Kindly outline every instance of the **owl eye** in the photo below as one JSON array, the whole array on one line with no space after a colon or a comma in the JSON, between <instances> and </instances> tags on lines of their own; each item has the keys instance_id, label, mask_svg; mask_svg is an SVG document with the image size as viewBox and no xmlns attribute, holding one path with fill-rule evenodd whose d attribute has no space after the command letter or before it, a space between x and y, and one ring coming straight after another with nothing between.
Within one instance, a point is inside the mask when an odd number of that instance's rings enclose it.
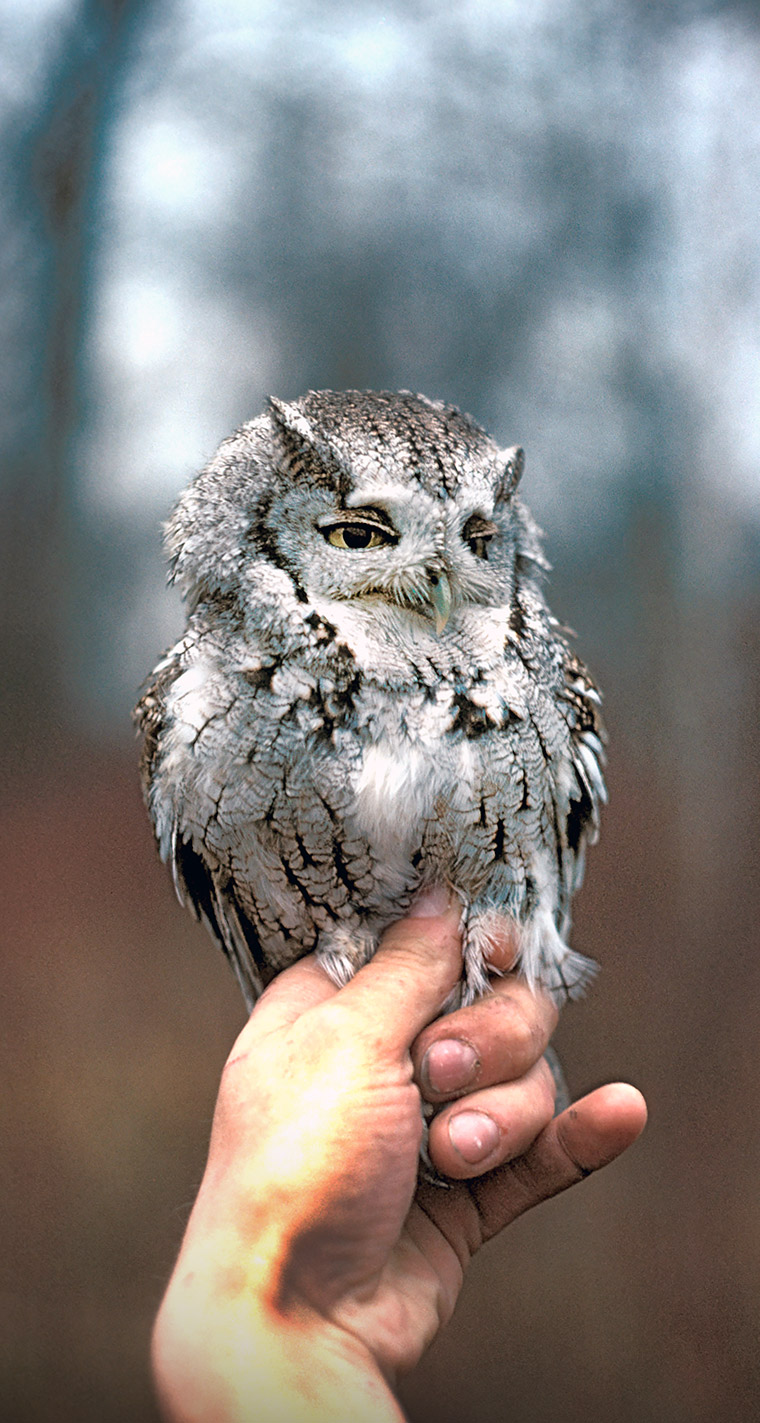
<instances>
[{"instance_id":1,"label":"owl eye","mask_svg":"<svg viewBox=\"0 0 760 1423\"><path fill-rule=\"evenodd\" d=\"M334 547L353 550L365 550L379 547L393 542L391 535L375 525L357 522L345 522L328 527L322 531L328 542Z\"/></svg>"},{"instance_id":2,"label":"owl eye","mask_svg":"<svg viewBox=\"0 0 760 1423\"><path fill-rule=\"evenodd\" d=\"M478 558L488 560L488 545L497 531L496 525L487 521L478 515L473 515L465 524L462 531L462 538L469 546L472 553Z\"/></svg>"}]
</instances>

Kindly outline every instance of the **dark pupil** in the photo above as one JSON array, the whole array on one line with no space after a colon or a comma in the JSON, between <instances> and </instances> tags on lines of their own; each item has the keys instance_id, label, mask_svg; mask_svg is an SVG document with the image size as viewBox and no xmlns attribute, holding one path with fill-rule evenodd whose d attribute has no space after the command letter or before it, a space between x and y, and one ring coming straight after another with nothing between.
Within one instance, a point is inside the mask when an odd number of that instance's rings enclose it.
<instances>
[{"instance_id":1,"label":"dark pupil","mask_svg":"<svg viewBox=\"0 0 760 1423\"><path fill-rule=\"evenodd\" d=\"M346 546L353 549L367 548L371 538L371 531L365 527L357 525L346 525L343 530L343 536Z\"/></svg>"}]
</instances>

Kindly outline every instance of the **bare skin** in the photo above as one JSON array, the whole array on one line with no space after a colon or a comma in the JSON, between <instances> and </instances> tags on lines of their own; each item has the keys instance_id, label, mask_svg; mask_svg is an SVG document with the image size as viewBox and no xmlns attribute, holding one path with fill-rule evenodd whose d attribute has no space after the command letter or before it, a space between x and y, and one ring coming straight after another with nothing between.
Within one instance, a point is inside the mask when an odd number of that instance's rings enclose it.
<instances>
[{"instance_id":1,"label":"bare skin","mask_svg":"<svg viewBox=\"0 0 760 1423\"><path fill-rule=\"evenodd\" d=\"M460 972L458 909L432 899L387 932L378 955L339 991L310 956L280 975L266 991L233 1048L222 1077L205 1174L154 1332L154 1371L164 1416L173 1423L302 1423L382 1423L403 1418L392 1390L396 1375L412 1367L453 1312L468 1263L480 1246L525 1211L613 1160L638 1136L646 1120L645 1102L635 1089L620 1083L600 1088L553 1119L553 1079L542 1056L556 1021L556 1010L515 976L494 977L492 996L440 1019L437 1015ZM418 1181L422 1097L439 1108L430 1128L429 1153L436 1168L455 1182L448 1190ZM494 951L495 968L507 971L513 954L507 940Z\"/></svg>"}]
</instances>

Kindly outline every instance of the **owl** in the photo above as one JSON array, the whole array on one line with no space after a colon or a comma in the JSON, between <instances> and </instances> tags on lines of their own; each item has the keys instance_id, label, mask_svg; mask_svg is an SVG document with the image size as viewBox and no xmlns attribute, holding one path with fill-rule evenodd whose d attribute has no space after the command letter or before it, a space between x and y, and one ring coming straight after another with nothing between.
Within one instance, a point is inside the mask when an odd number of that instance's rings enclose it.
<instances>
[{"instance_id":1,"label":"owl","mask_svg":"<svg viewBox=\"0 0 760 1423\"><path fill-rule=\"evenodd\" d=\"M507 919L525 979L560 1001L581 993L595 966L568 946L570 901L582 878L585 845L595 839L605 792L599 694L543 599L544 561L538 528L516 492L524 464L520 448L501 449L472 419L452 406L410 393L316 391L290 403L271 398L266 413L239 428L182 495L165 532L172 573L188 604L187 632L156 666L135 713L142 732L144 790L162 857L170 863L179 899L206 923L232 964L249 1008L272 976L311 950L339 986L371 958L384 931L424 888L444 883L461 900L463 960L457 1002L469 1003L488 990L488 947Z\"/></svg>"}]
</instances>

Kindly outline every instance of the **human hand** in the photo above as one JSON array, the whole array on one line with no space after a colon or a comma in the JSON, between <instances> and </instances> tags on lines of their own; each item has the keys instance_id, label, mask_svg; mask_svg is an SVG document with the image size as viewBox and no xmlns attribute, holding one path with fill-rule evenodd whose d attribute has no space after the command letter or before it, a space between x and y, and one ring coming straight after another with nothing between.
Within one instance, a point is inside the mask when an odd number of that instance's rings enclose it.
<instances>
[{"instance_id":1,"label":"human hand","mask_svg":"<svg viewBox=\"0 0 760 1423\"><path fill-rule=\"evenodd\" d=\"M344 988L337 991L311 955L283 973L267 989L233 1048L222 1078L206 1172L157 1324L154 1341L155 1376L168 1419L393 1419L401 1416L386 1383L415 1363L454 1308L467 1264L480 1245L524 1211L615 1158L642 1130L646 1107L635 1089L618 1084L597 1090L552 1121L554 1084L542 1055L556 1020L553 1006L516 977L496 978L491 996L440 1019L437 1015L461 971L457 909L421 903L415 915L390 928L376 957ZM430 1127L429 1150L434 1166L454 1180L448 1191L417 1180L422 1097L440 1108ZM509 968L512 950L506 938L495 953L497 969Z\"/></svg>"}]
</instances>

